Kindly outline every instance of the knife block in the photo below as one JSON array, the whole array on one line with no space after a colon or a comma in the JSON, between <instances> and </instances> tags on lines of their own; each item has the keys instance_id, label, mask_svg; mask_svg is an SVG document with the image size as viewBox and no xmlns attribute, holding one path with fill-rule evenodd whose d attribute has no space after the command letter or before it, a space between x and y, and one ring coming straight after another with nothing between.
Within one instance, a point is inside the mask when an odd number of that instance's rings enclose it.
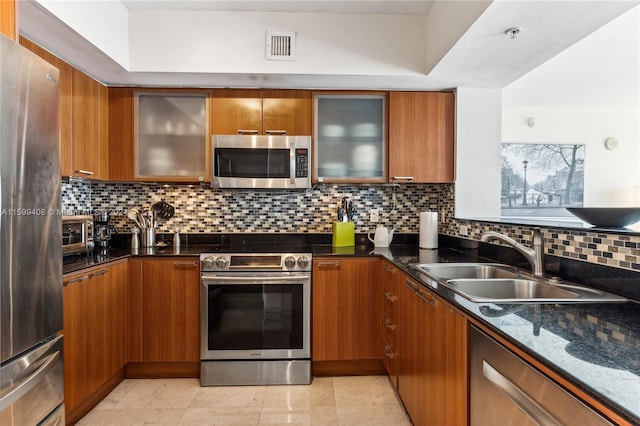
<instances>
[{"instance_id":1,"label":"knife block","mask_svg":"<svg viewBox=\"0 0 640 426\"><path fill-rule=\"evenodd\" d=\"M355 246L355 226L354 222L334 222L333 224L332 247L340 247Z\"/></svg>"}]
</instances>

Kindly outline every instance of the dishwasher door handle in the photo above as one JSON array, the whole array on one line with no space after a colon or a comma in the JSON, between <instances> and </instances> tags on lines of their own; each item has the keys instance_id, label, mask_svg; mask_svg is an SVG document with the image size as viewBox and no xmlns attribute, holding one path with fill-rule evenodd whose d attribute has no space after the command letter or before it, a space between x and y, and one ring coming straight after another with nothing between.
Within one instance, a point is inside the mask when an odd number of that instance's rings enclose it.
<instances>
[{"instance_id":1,"label":"dishwasher door handle","mask_svg":"<svg viewBox=\"0 0 640 426\"><path fill-rule=\"evenodd\" d=\"M483 375L517 406L521 410L539 425L546 426L555 426L563 423L543 407L523 390L493 367L490 363L483 359Z\"/></svg>"}]
</instances>

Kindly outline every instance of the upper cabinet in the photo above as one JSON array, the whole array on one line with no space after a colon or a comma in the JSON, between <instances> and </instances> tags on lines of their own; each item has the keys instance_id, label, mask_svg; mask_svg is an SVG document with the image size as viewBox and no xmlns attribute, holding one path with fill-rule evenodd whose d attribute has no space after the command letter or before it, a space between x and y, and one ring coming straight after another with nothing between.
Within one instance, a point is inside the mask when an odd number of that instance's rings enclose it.
<instances>
[{"instance_id":1,"label":"upper cabinet","mask_svg":"<svg viewBox=\"0 0 640 426\"><path fill-rule=\"evenodd\" d=\"M311 107L311 92L303 90L233 90L222 89L213 91L212 104L212 134L258 134L262 135L275 134L300 135L310 135L312 118Z\"/></svg>"},{"instance_id":2,"label":"upper cabinet","mask_svg":"<svg viewBox=\"0 0 640 426\"><path fill-rule=\"evenodd\" d=\"M17 2L14 0L2 0L0 3L0 33L16 41L17 29Z\"/></svg>"},{"instance_id":3,"label":"upper cabinet","mask_svg":"<svg viewBox=\"0 0 640 426\"><path fill-rule=\"evenodd\" d=\"M451 92L389 92L389 180L401 182L432 183L446 183L454 181L455 166L454 153L454 121L455 95Z\"/></svg>"},{"instance_id":4,"label":"upper cabinet","mask_svg":"<svg viewBox=\"0 0 640 426\"><path fill-rule=\"evenodd\" d=\"M315 123L314 134L313 176L314 181L333 182L386 182L386 143L387 139L386 120L386 93L361 93L314 94Z\"/></svg>"},{"instance_id":5,"label":"upper cabinet","mask_svg":"<svg viewBox=\"0 0 640 426\"><path fill-rule=\"evenodd\" d=\"M177 182L195 182L208 180L209 160L209 106L210 90L174 90L170 89L158 90L137 90L130 88L111 88L109 92L109 129L110 179L115 180L162 181Z\"/></svg>"},{"instance_id":6,"label":"upper cabinet","mask_svg":"<svg viewBox=\"0 0 640 426\"><path fill-rule=\"evenodd\" d=\"M171 92L167 93L145 92L136 92L134 98L134 136L134 178L159 178L204 180L207 173L208 142L209 138L207 101L209 92Z\"/></svg>"},{"instance_id":7,"label":"upper cabinet","mask_svg":"<svg viewBox=\"0 0 640 426\"><path fill-rule=\"evenodd\" d=\"M109 179L108 170L109 166L108 147L108 89L94 79L74 68L72 74L72 100L71 104L72 120L72 142L71 147L72 169L70 175L95 179Z\"/></svg>"}]
</instances>

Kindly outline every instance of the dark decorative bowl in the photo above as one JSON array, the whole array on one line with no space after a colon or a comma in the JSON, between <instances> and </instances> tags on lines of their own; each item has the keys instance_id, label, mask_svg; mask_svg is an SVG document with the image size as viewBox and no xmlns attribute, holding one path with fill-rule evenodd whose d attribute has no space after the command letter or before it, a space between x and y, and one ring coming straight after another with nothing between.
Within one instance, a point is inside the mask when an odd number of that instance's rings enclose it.
<instances>
[{"instance_id":1,"label":"dark decorative bowl","mask_svg":"<svg viewBox=\"0 0 640 426\"><path fill-rule=\"evenodd\" d=\"M585 207L579 208L566 208L570 213L582 220L596 227L617 228L629 226L640 221L640 207L616 208L608 208L604 207L598 208L589 208Z\"/></svg>"}]
</instances>

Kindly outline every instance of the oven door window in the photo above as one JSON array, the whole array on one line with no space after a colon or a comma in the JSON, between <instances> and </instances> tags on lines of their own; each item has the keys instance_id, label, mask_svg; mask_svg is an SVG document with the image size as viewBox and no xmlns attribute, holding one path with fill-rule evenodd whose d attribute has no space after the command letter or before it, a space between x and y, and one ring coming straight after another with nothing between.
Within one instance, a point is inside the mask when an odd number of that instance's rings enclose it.
<instances>
[{"instance_id":1,"label":"oven door window","mask_svg":"<svg viewBox=\"0 0 640 426\"><path fill-rule=\"evenodd\" d=\"M235 148L215 148L215 175L219 177L254 178L289 178L291 173L290 170L290 149Z\"/></svg>"},{"instance_id":2,"label":"oven door window","mask_svg":"<svg viewBox=\"0 0 640 426\"><path fill-rule=\"evenodd\" d=\"M303 284L269 284L225 285L208 285L208 350L294 349L302 349L304 341L303 334Z\"/></svg>"}]
</instances>

